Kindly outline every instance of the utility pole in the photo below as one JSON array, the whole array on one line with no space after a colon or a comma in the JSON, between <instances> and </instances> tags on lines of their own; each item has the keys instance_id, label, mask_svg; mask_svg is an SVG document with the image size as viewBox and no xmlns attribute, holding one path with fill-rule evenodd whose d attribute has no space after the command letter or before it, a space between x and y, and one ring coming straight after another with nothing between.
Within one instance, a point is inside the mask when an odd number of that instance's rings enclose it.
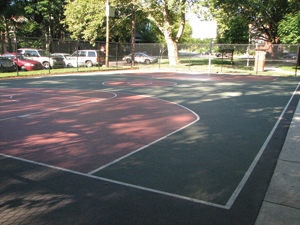
<instances>
[{"instance_id":1,"label":"utility pole","mask_svg":"<svg viewBox=\"0 0 300 225\"><path fill-rule=\"evenodd\" d=\"M135 66L135 62L134 57L135 59L135 3L133 3L132 8L132 27L131 42L132 47L131 56L131 65L134 66Z\"/></svg>"},{"instance_id":2,"label":"utility pole","mask_svg":"<svg viewBox=\"0 0 300 225\"><path fill-rule=\"evenodd\" d=\"M106 5L106 52L105 63L106 67L109 67L109 17L110 15L109 0L107 0Z\"/></svg>"}]
</instances>

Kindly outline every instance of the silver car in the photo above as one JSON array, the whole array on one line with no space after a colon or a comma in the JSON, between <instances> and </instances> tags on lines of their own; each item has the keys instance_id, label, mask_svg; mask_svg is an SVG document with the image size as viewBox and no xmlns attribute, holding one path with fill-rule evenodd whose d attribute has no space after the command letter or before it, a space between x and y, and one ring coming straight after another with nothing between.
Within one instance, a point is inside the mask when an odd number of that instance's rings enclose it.
<instances>
[{"instance_id":1,"label":"silver car","mask_svg":"<svg viewBox=\"0 0 300 225\"><path fill-rule=\"evenodd\" d=\"M50 54L53 56L57 58L57 57L61 57L64 61L65 63L65 67L70 68L80 66L85 66L85 63L82 63L78 62L77 64L77 59L76 57L72 57L70 54L66 53L52 53L54 54Z\"/></svg>"},{"instance_id":2,"label":"silver car","mask_svg":"<svg viewBox=\"0 0 300 225\"><path fill-rule=\"evenodd\" d=\"M139 52L138 52L136 53L135 54L134 61L138 63L146 63L144 64L157 63L158 61L159 60L155 57L149 56L147 54ZM122 60L128 62L126 63L131 63L131 54L130 54L126 56L124 56Z\"/></svg>"}]
</instances>

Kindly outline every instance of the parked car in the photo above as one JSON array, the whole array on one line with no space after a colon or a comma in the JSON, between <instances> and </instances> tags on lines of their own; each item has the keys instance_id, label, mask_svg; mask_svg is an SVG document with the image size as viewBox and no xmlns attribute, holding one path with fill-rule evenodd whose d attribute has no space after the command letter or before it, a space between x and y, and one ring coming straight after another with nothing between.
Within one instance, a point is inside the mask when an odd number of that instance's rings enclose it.
<instances>
[{"instance_id":1,"label":"parked car","mask_svg":"<svg viewBox=\"0 0 300 225\"><path fill-rule=\"evenodd\" d=\"M232 53L225 53L227 52L223 53L223 57L230 58L232 57ZM222 57L222 53L216 53L215 56L218 57Z\"/></svg>"},{"instance_id":2,"label":"parked car","mask_svg":"<svg viewBox=\"0 0 300 225\"><path fill-rule=\"evenodd\" d=\"M285 55L284 54L283 58L290 59L297 59L297 53L293 53Z\"/></svg>"},{"instance_id":3,"label":"parked car","mask_svg":"<svg viewBox=\"0 0 300 225\"><path fill-rule=\"evenodd\" d=\"M208 50L204 52L204 55L209 55L210 54L210 50Z\"/></svg>"},{"instance_id":4,"label":"parked car","mask_svg":"<svg viewBox=\"0 0 300 225\"><path fill-rule=\"evenodd\" d=\"M72 57L70 54L66 53L52 53L54 54L50 54L55 57L59 57L63 58L63 59L65 63L65 67L69 68L76 67L77 67L77 59L76 57ZM84 63L80 64L78 62L78 66L85 65Z\"/></svg>"},{"instance_id":5,"label":"parked car","mask_svg":"<svg viewBox=\"0 0 300 225\"><path fill-rule=\"evenodd\" d=\"M0 72L13 72L17 70L16 65L13 61L13 60L8 59L1 56L0 57Z\"/></svg>"},{"instance_id":6,"label":"parked car","mask_svg":"<svg viewBox=\"0 0 300 225\"><path fill-rule=\"evenodd\" d=\"M76 61L78 58L78 65L86 65L86 67L99 66L97 65L102 66L104 63L105 65L105 53L101 51L97 50L77 50L70 56L76 58Z\"/></svg>"},{"instance_id":7,"label":"parked car","mask_svg":"<svg viewBox=\"0 0 300 225\"><path fill-rule=\"evenodd\" d=\"M20 48L19 50L18 48L18 53L24 54L27 59L38 61L43 65L44 69L49 69L49 67L54 68L64 68L65 66L65 64L63 58L56 57L52 57L48 51L41 49L24 48Z\"/></svg>"},{"instance_id":8,"label":"parked car","mask_svg":"<svg viewBox=\"0 0 300 225\"><path fill-rule=\"evenodd\" d=\"M19 70L24 71L39 70L43 69L43 67L41 63L37 61L25 59L24 55L16 53L5 53L1 55L4 57L13 60L16 65L18 65L19 69Z\"/></svg>"},{"instance_id":9,"label":"parked car","mask_svg":"<svg viewBox=\"0 0 300 225\"><path fill-rule=\"evenodd\" d=\"M134 61L138 63L146 63L144 64L157 63L158 61L159 60L155 57L149 56L146 54L141 52L137 52L134 57ZM128 54L130 55L124 56L122 60L128 62L126 63L131 63L132 58L131 55L132 54Z\"/></svg>"}]
</instances>

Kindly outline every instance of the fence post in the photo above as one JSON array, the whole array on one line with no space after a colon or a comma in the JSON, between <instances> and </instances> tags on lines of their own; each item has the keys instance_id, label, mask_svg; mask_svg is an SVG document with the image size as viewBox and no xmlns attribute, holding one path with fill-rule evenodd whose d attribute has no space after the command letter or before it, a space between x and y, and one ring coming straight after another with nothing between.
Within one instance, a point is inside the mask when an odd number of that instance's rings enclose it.
<instances>
[{"instance_id":1,"label":"fence post","mask_svg":"<svg viewBox=\"0 0 300 225\"><path fill-rule=\"evenodd\" d=\"M78 50L79 44L79 40L77 40L77 48L76 46L77 50L76 48L77 53L76 60L77 58L76 63L77 63L76 72L80 71L77 69L79 68L78 61Z\"/></svg>"},{"instance_id":2,"label":"fence post","mask_svg":"<svg viewBox=\"0 0 300 225\"><path fill-rule=\"evenodd\" d=\"M298 49L296 63L295 74L295 78L297 75L297 70L299 66L300 68L300 45L298 45Z\"/></svg>"},{"instance_id":3,"label":"fence post","mask_svg":"<svg viewBox=\"0 0 300 225\"><path fill-rule=\"evenodd\" d=\"M259 58L260 58L258 52L256 52L257 54L257 58L256 69L255 67L256 71L256 76L258 74L258 70Z\"/></svg>"},{"instance_id":4,"label":"fence post","mask_svg":"<svg viewBox=\"0 0 300 225\"><path fill-rule=\"evenodd\" d=\"M224 52L222 48L221 52L222 52L221 58L222 56L221 65L221 72L223 72L222 68L223 70L223 58Z\"/></svg>"},{"instance_id":5,"label":"fence post","mask_svg":"<svg viewBox=\"0 0 300 225\"><path fill-rule=\"evenodd\" d=\"M210 40L210 45L209 58L209 73L208 71L209 75L211 71L211 60L212 46L212 37Z\"/></svg>"},{"instance_id":6,"label":"fence post","mask_svg":"<svg viewBox=\"0 0 300 225\"><path fill-rule=\"evenodd\" d=\"M119 43L116 43L116 68L118 68L118 55L119 47Z\"/></svg>"},{"instance_id":7,"label":"fence post","mask_svg":"<svg viewBox=\"0 0 300 225\"><path fill-rule=\"evenodd\" d=\"M51 73L51 56L50 49L52 42L52 37L50 37L49 40L48 53L49 51L49 73Z\"/></svg>"},{"instance_id":8,"label":"fence post","mask_svg":"<svg viewBox=\"0 0 300 225\"><path fill-rule=\"evenodd\" d=\"M189 52L189 70L190 72L191 60L191 45L190 43Z\"/></svg>"},{"instance_id":9,"label":"fence post","mask_svg":"<svg viewBox=\"0 0 300 225\"><path fill-rule=\"evenodd\" d=\"M19 76L18 63L18 58L17 45L17 38L15 35L15 45L16 59L17 63L16 68L17 72L17 76Z\"/></svg>"}]
</instances>

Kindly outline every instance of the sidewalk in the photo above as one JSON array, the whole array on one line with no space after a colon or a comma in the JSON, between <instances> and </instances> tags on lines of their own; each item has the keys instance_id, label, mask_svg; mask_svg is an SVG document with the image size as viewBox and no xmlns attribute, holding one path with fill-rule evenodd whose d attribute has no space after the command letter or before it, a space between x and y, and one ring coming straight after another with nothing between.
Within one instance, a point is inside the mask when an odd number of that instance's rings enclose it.
<instances>
[{"instance_id":1,"label":"sidewalk","mask_svg":"<svg viewBox=\"0 0 300 225\"><path fill-rule=\"evenodd\" d=\"M255 225L293 225L300 224L300 102L298 102L298 106L295 113L290 127L275 170L257 219Z\"/></svg>"}]
</instances>

